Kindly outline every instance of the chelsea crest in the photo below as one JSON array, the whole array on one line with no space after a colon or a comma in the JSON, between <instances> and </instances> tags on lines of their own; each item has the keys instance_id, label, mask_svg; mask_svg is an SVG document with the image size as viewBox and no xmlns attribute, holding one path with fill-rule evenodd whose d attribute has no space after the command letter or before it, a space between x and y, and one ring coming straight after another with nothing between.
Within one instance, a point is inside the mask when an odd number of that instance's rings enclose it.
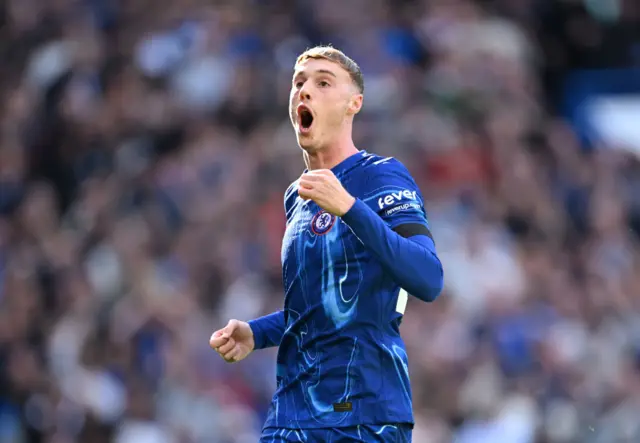
<instances>
[{"instance_id":1,"label":"chelsea crest","mask_svg":"<svg viewBox=\"0 0 640 443\"><path fill-rule=\"evenodd\" d=\"M313 218L311 222L311 228L313 233L317 235L323 235L327 233L333 226L336 220L335 216L321 209Z\"/></svg>"}]
</instances>

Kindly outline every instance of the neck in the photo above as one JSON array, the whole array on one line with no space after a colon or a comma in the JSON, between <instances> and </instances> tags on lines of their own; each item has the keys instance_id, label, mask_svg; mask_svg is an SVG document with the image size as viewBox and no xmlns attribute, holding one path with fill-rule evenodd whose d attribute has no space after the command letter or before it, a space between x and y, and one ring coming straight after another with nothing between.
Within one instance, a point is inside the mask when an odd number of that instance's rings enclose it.
<instances>
[{"instance_id":1,"label":"neck","mask_svg":"<svg viewBox=\"0 0 640 443\"><path fill-rule=\"evenodd\" d=\"M355 146L351 137L346 137L335 141L318 150L310 152L308 151L304 151L303 156L308 170L326 169L330 169L336 166L349 157L358 152L358 150Z\"/></svg>"}]
</instances>

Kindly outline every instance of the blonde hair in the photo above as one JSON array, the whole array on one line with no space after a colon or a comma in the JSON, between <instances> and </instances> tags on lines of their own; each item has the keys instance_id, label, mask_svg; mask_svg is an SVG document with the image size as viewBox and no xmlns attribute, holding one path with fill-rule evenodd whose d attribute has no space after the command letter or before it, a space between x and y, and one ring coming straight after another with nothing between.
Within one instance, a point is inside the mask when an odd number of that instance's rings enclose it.
<instances>
[{"instance_id":1,"label":"blonde hair","mask_svg":"<svg viewBox=\"0 0 640 443\"><path fill-rule=\"evenodd\" d=\"M306 50L297 57L296 64L297 65L309 59L323 59L328 60L337 64L349 73L350 77L360 93L364 93L364 78L360 68L356 62L341 51L331 46L327 45L325 46L317 46Z\"/></svg>"}]
</instances>

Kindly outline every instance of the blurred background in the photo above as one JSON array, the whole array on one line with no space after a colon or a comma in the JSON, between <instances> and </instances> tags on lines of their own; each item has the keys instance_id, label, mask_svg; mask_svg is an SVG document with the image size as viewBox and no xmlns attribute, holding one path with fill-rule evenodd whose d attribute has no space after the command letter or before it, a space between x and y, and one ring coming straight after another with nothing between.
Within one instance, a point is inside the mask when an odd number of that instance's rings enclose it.
<instances>
[{"instance_id":1,"label":"blurred background","mask_svg":"<svg viewBox=\"0 0 640 443\"><path fill-rule=\"evenodd\" d=\"M308 46L331 43L357 60L366 77L365 109L356 121L355 136L359 148L404 161L421 186L445 271L446 291L434 305L412 302L402 327L411 363L416 421L415 443L638 443L640 437L640 1L619 0L3 0L0 15L0 442L14 443L256 443L275 384L275 349L255 353L240 364L226 365L208 346L209 335L232 317L247 320L282 307L280 243L284 227L283 192L304 167L286 111L294 58Z\"/></svg>"}]
</instances>

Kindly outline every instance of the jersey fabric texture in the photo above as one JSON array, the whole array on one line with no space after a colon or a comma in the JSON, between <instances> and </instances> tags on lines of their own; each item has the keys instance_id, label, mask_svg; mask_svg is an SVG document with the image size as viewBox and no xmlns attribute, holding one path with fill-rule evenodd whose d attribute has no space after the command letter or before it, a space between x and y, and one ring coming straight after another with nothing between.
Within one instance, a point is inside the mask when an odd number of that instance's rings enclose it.
<instances>
[{"instance_id":1,"label":"jersey fabric texture","mask_svg":"<svg viewBox=\"0 0 640 443\"><path fill-rule=\"evenodd\" d=\"M282 246L282 262L285 297L283 310L250 322L258 349L279 345L277 360L277 389L273 398L265 425L266 435L275 435L279 430L282 439L264 441L295 441L296 433L283 431L334 428L332 432L343 432L347 428L376 433L362 425L404 427L413 425L412 400L406 351L399 329L406 304L406 291L426 301L431 301L441 292L443 273L429 230L421 192L406 168L397 160L359 151L332 169L347 191L357 199L354 207L341 218L324 211L312 201L299 198L295 181L285 192L286 229ZM403 441L368 439L363 441Z\"/></svg>"}]
</instances>

